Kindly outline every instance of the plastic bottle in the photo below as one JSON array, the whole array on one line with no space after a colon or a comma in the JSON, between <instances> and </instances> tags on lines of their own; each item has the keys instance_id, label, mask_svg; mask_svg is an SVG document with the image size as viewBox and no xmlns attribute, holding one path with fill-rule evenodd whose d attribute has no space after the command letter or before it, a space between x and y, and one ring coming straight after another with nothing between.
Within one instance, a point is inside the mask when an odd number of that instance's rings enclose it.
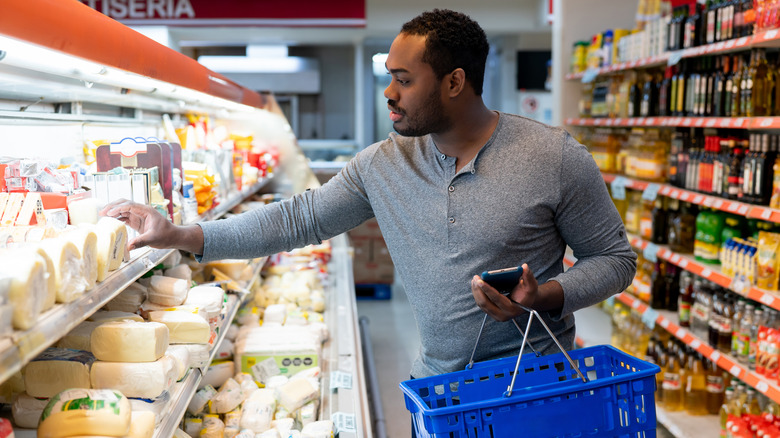
<instances>
[{"instance_id":1,"label":"plastic bottle","mask_svg":"<svg viewBox=\"0 0 780 438\"><path fill-rule=\"evenodd\" d=\"M683 404L684 394L682 380L682 375L683 371L680 363L680 359L677 354L669 353L663 379L664 401L664 408L668 411L673 412L683 410Z\"/></svg>"},{"instance_id":2,"label":"plastic bottle","mask_svg":"<svg viewBox=\"0 0 780 438\"><path fill-rule=\"evenodd\" d=\"M742 404L742 413L745 414L746 413L756 415L760 415L761 411L756 394L757 394L755 389L751 387L747 387L745 395L744 400Z\"/></svg>"},{"instance_id":3,"label":"plastic bottle","mask_svg":"<svg viewBox=\"0 0 780 438\"><path fill-rule=\"evenodd\" d=\"M725 389L725 400L722 404L719 410L720 423L721 429L721 436L726 436L726 426L727 420L729 415L733 415L732 408L734 396L734 390L731 386Z\"/></svg>"},{"instance_id":4,"label":"plastic bottle","mask_svg":"<svg viewBox=\"0 0 780 438\"><path fill-rule=\"evenodd\" d=\"M741 320L744 314L745 306L745 301L742 297L736 302L732 320L732 330L731 347L730 354L736 358L739 356L740 349L738 345L740 335L741 325Z\"/></svg>"},{"instance_id":5,"label":"plastic bottle","mask_svg":"<svg viewBox=\"0 0 780 438\"><path fill-rule=\"evenodd\" d=\"M694 301L693 290L693 281L689 272L683 271L680 276L680 291L678 299L678 313L679 325L682 327L690 327L691 323L691 312Z\"/></svg>"},{"instance_id":6,"label":"plastic bottle","mask_svg":"<svg viewBox=\"0 0 780 438\"><path fill-rule=\"evenodd\" d=\"M699 354L689 354L687 370L684 403L684 409L690 415L705 415L708 413L707 404L707 377L702 360Z\"/></svg>"},{"instance_id":7,"label":"plastic bottle","mask_svg":"<svg viewBox=\"0 0 780 438\"><path fill-rule=\"evenodd\" d=\"M744 305L744 310L740 319L735 318L735 322L739 323L739 332L737 342L737 358L741 364L749 365L750 359L750 355L751 335L754 327L755 305L748 303Z\"/></svg>"},{"instance_id":8,"label":"plastic bottle","mask_svg":"<svg viewBox=\"0 0 780 438\"><path fill-rule=\"evenodd\" d=\"M706 380L706 388L707 392L706 397L706 404L708 413L714 415L720 413L720 409L724 402L724 392L726 388L726 382L723 371L712 361L708 359L705 361L707 373Z\"/></svg>"}]
</instances>

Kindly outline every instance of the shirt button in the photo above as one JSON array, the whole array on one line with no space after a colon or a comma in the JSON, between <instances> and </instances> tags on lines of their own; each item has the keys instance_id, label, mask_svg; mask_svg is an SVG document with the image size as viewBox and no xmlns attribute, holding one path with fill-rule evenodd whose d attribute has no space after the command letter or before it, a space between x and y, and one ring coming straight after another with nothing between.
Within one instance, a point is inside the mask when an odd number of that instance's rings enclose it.
<instances>
[{"instance_id":1,"label":"shirt button","mask_svg":"<svg viewBox=\"0 0 780 438\"><path fill-rule=\"evenodd\" d=\"M440 156L441 160L445 160L446 159L446 155L443 154Z\"/></svg>"},{"instance_id":2,"label":"shirt button","mask_svg":"<svg viewBox=\"0 0 780 438\"><path fill-rule=\"evenodd\" d=\"M454 192L455 189L454 186L450 185L452 186L449 186L448 190L450 191L448 192Z\"/></svg>"},{"instance_id":3,"label":"shirt button","mask_svg":"<svg viewBox=\"0 0 780 438\"><path fill-rule=\"evenodd\" d=\"M475 170L473 168L471 171L471 174L475 174Z\"/></svg>"},{"instance_id":4,"label":"shirt button","mask_svg":"<svg viewBox=\"0 0 780 438\"><path fill-rule=\"evenodd\" d=\"M453 223L455 222L455 218L453 217L451 217L448 219L449 223Z\"/></svg>"}]
</instances>

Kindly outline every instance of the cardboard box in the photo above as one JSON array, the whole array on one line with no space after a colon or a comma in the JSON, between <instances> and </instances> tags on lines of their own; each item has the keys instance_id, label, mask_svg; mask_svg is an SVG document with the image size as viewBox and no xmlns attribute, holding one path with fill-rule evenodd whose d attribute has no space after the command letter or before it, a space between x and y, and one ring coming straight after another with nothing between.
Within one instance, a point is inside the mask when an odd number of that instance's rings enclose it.
<instances>
[{"instance_id":1,"label":"cardboard box","mask_svg":"<svg viewBox=\"0 0 780 438\"><path fill-rule=\"evenodd\" d=\"M382 237L364 237L358 236L352 238L354 250L354 259L353 268L355 283L360 284L391 284L394 280L394 267L386 245Z\"/></svg>"}]
</instances>

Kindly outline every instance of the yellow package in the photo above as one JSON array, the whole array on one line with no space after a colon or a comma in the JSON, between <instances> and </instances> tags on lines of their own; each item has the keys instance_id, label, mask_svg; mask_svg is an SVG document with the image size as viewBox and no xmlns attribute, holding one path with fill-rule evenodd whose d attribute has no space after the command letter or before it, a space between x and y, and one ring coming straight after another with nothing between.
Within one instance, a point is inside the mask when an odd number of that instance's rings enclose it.
<instances>
[{"instance_id":1,"label":"yellow package","mask_svg":"<svg viewBox=\"0 0 780 438\"><path fill-rule=\"evenodd\" d=\"M759 231L758 256L758 265L757 286L763 289L778 290L778 250L780 247L780 234L763 231Z\"/></svg>"}]
</instances>

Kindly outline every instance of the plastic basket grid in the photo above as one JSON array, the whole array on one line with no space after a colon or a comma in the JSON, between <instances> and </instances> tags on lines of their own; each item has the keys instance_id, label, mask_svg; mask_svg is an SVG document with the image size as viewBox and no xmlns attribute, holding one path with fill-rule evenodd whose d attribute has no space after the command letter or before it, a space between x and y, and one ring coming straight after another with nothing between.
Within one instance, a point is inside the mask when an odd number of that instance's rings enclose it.
<instances>
[{"instance_id":1,"label":"plastic basket grid","mask_svg":"<svg viewBox=\"0 0 780 438\"><path fill-rule=\"evenodd\" d=\"M503 397L514 371L516 357L502 359L474 364L473 369L402 382L406 406L413 416L413 423L418 437L469 438L528 437L655 437L656 419L654 396L657 366L637 359L610 346L596 346L570 351L570 355L589 382L584 384L561 353L538 357L532 354L524 355L521 361L512 396Z\"/></svg>"}]
</instances>

